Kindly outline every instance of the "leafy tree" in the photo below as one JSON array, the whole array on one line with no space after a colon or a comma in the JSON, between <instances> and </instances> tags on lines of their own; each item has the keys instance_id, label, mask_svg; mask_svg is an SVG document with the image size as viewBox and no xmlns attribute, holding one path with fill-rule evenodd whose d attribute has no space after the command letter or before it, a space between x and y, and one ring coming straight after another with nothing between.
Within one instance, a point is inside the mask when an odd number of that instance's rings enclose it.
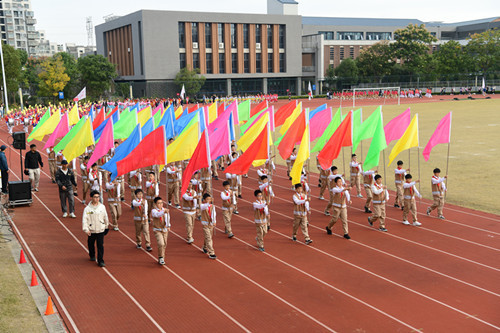
<instances>
[{"instance_id":1,"label":"leafy tree","mask_svg":"<svg viewBox=\"0 0 500 333\"><path fill-rule=\"evenodd\" d=\"M335 70L332 64L327 69L325 73L325 82L327 83L328 87L333 87L336 81Z\"/></svg>"},{"instance_id":2,"label":"leafy tree","mask_svg":"<svg viewBox=\"0 0 500 333\"><path fill-rule=\"evenodd\" d=\"M421 73L424 69L425 65L430 58L429 51L431 43L438 40L430 34L423 24L419 25L415 24L410 24L406 28L395 30L394 35L395 42L391 45L391 49L394 57L401 60L403 67L407 68L411 74Z\"/></svg>"},{"instance_id":3,"label":"leafy tree","mask_svg":"<svg viewBox=\"0 0 500 333\"><path fill-rule=\"evenodd\" d=\"M29 95L36 96L39 88L39 83L40 79L39 79L38 75L40 71L40 65L43 59L39 58L29 57L26 62L22 71L21 70L21 75L19 83L23 89L28 91Z\"/></svg>"},{"instance_id":4,"label":"leafy tree","mask_svg":"<svg viewBox=\"0 0 500 333\"><path fill-rule=\"evenodd\" d=\"M126 82L115 82L115 94L118 96L126 98L130 96L130 84Z\"/></svg>"},{"instance_id":5,"label":"leafy tree","mask_svg":"<svg viewBox=\"0 0 500 333\"><path fill-rule=\"evenodd\" d=\"M10 96L9 100L16 94L19 86L18 83L20 77L21 71L21 65L19 57L19 53L11 46L6 44L2 44L3 57L4 57L5 76L8 94ZM2 85L3 87L3 81L1 81ZM2 98L3 101L3 95Z\"/></svg>"},{"instance_id":6,"label":"leafy tree","mask_svg":"<svg viewBox=\"0 0 500 333\"><path fill-rule=\"evenodd\" d=\"M187 68L182 68L177 74L173 82L179 87L179 91L182 87L184 85L187 96L193 96L198 93L201 88L205 82L206 78L200 74L200 70L198 68L191 70Z\"/></svg>"},{"instance_id":7,"label":"leafy tree","mask_svg":"<svg viewBox=\"0 0 500 333\"><path fill-rule=\"evenodd\" d=\"M52 57L56 57L60 56L63 62L65 68L65 72L70 78L69 82L68 82L63 91L66 98L72 98L78 94L80 87L80 74L77 67L77 63L74 57L70 54L66 52L59 52Z\"/></svg>"},{"instance_id":8,"label":"leafy tree","mask_svg":"<svg viewBox=\"0 0 500 333\"><path fill-rule=\"evenodd\" d=\"M38 76L40 80L39 85L39 96L49 96L56 97L58 94L58 92L63 90L70 78L65 72L64 64L61 56L54 56L54 57L45 59L40 65L41 70Z\"/></svg>"},{"instance_id":9,"label":"leafy tree","mask_svg":"<svg viewBox=\"0 0 500 333\"><path fill-rule=\"evenodd\" d=\"M500 70L500 30L496 29L492 29L479 34L477 33L471 36L468 44L466 47L466 51L473 57L476 68L483 72L484 74L490 71L496 71Z\"/></svg>"},{"instance_id":10,"label":"leafy tree","mask_svg":"<svg viewBox=\"0 0 500 333\"><path fill-rule=\"evenodd\" d=\"M81 85L87 87L87 95L92 98L96 98L104 94L104 92L110 89L113 79L117 76L116 67L114 64L110 63L108 59L101 55L88 55L78 59L77 64L77 68L81 76Z\"/></svg>"},{"instance_id":11,"label":"leafy tree","mask_svg":"<svg viewBox=\"0 0 500 333\"><path fill-rule=\"evenodd\" d=\"M28 57L28 53L23 49L16 49L16 51L18 54L20 62L20 66L23 67L27 63Z\"/></svg>"},{"instance_id":12,"label":"leafy tree","mask_svg":"<svg viewBox=\"0 0 500 333\"><path fill-rule=\"evenodd\" d=\"M433 54L433 58L436 62L436 72L445 75L461 73L466 73L472 70L472 58L468 53L463 51L463 47L456 41L451 40L446 43L441 45L438 51Z\"/></svg>"},{"instance_id":13,"label":"leafy tree","mask_svg":"<svg viewBox=\"0 0 500 333\"><path fill-rule=\"evenodd\" d=\"M335 74L343 86L348 86L357 83L358 77L358 69L355 61L350 58L342 60L339 66L335 67ZM338 86L339 89L343 87Z\"/></svg>"},{"instance_id":14,"label":"leafy tree","mask_svg":"<svg viewBox=\"0 0 500 333\"><path fill-rule=\"evenodd\" d=\"M383 76L391 74L391 68L393 65L392 58L391 49L388 42L384 41L375 44L368 48L363 50L359 56L356 61L360 76L375 77L380 83Z\"/></svg>"}]
</instances>

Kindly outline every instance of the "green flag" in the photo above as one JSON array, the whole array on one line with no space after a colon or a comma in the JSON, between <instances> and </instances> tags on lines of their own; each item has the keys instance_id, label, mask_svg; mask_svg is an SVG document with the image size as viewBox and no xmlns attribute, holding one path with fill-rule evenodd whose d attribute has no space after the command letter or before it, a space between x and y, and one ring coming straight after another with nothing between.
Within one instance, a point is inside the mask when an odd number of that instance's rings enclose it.
<instances>
[{"instance_id":1,"label":"green flag","mask_svg":"<svg viewBox=\"0 0 500 333\"><path fill-rule=\"evenodd\" d=\"M158 126L160 122L162 117L162 113L161 110L158 110L153 116L154 128L156 129Z\"/></svg>"},{"instance_id":2,"label":"green flag","mask_svg":"<svg viewBox=\"0 0 500 333\"><path fill-rule=\"evenodd\" d=\"M267 111L267 108L259 112L253 116L244 124L240 126L241 135L242 134L244 134L247 130L254 122L263 112Z\"/></svg>"},{"instance_id":3,"label":"green flag","mask_svg":"<svg viewBox=\"0 0 500 333\"><path fill-rule=\"evenodd\" d=\"M323 133L319 138L315 145L311 151L312 152L317 152L322 150L325 145L330 139L331 137L339 126L340 126L341 122L342 115L341 114L341 109L339 108L329 124Z\"/></svg>"},{"instance_id":4,"label":"green flag","mask_svg":"<svg viewBox=\"0 0 500 333\"><path fill-rule=\"evenodd\" d=\"M384 150L387 146L384 128L383 121L383 117L381 111L379 117L378 122L374 131L372 140L364 163L363 168L366 170L368 170L379 165L380 152Z\"/></svg>"},{"instance_id":5,"label":"green flag","mask_svg":"<svg viewBox=\"0 0 500 333\"><path fill-rule=\"evenodd\" d=\"M135 128L137 124L137 111L129 111L125 110L120 114L120 118L113 126L113 132L115 140L120 139L126 139L132 132Z\"/></svg>"},{"instance_id":6,"label":"green flag","mask_svg":"<svg viewBox=\"0 0 500 333\"><path fill-rule=\"evenodd\" d=\"M28 142L32 141L34 136L35 136L37 130L42 127L42 126L50 117L51 116L50 111L50 107L49 107L36 126L32 131L28 137L27 142Z\"/></svg>"},{"instance_id":7,"label":"green flag","mask_svg":"<svg viewBox=\"0 0 500 333\"><path fill-rule=\"evenodd\" d=\"M78 122L59 142L54 148L54 151L57 152L64 150L64 149L80 130L83 126L85 123L86 118L82 117Z\"/></svg>"},{"instance_id":8,"label":"green flag","mask_svg":"<svg viewBox=\"0 0 500 333\"><path fill-rule=\"evenodd\" d=\"M247 100L239 104L238 105L238 118L240 122L248 121L250 118L250 100Z\"/></svg>"},{"instance_id":9,"label":"green flag","mask_svg":"<svg viewBox=\"0 0 500 333\"><path fill-rule=\"evenodd\" d=\"M359 143L363 140L371 138L373 136L381 117L381 105L360 125L354 129L353 140L353 151L355 151ZM354 123L353 126L354 128Z\"/></svg>"}]
</instances>

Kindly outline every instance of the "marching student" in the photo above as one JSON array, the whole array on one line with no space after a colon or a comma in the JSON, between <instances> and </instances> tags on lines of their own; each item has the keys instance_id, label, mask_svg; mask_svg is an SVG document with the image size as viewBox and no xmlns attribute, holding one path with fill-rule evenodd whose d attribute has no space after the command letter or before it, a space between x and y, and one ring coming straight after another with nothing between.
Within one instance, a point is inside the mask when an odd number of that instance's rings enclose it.
<instances>
[{"instance_id":1,"label":"marching student","mask_svg":"<svg viewBox=\"0 0 500 333\"><path fill-rule=\"evenodd\" d=\"M196 216L197 202L197 192L193 188L193 180L191 180L185 192L182 197L182 207L184 215L186 231L187 235L187 243L190 244L194 242L193 234L194 224Z\"/></svg>"},{"instance_id":2,"label":"marching student","mask_svg":"<svg viewBox=\"0 0 500 333\"><path fill-rule=\"evenodd\" d=\"M435 168L433 171L434 174L431 179L431 185L433 198L434 202L431 206L427 208L427 215L429 216L432 210L437 208L438 218L445 219L443 215L444 199L444 193L446 190L446 185L444 181L447 179L447 174L443 177L439 177L441 172L440 168Z\"/></svg>"},{"instance_id":3,"label":"marching student","mask_svg":"<svg viewBox=\"0 0 500 333\"><path fill-rule=\"evenodd\" d=\"M410 169L403 169L403 162L404 161L400 160L397 163L397 167L395 170L395 181L396 193L394 205L395 208L399 208L403 209L404 206L403 201L403 188L404 178L407 172L410 172Z\"/></svg>"},{"instance_id":4,"label":"marching student","mask_svg":"<svg viewBox=\"0 0 500 333\"><path fill-rule=\"evenodd\" d=\"M364 187L366 194L366 200L364 210L365 208L365 213L373 213L370 209L370 205L372 201L373 197L372 192L372 186L374 182L374 174L378 172L377 170L373 171L374 170L366 170L368 171L363 171L363 179Z\"/></svg>"},{"instance_id":5,"label":"marching student","mask_svg":"<svg viewBox=\"0 0 500 333\"><path fill-rule=\"evenodd\" d=\"M210 169L208 168L202 168L201 171L201 177L203 192L203 194L212 192L211 183L211 178Z\"/></svg>"},{"instance_id":6,"label":"marching student","mask_svg":"<svg viewBox=\"0 0 500 333\"><path fill-rule=\"evenodd\" d=\"M313 242L310 238L308 232L308 225L307 214L310 214L310 208L309 206L310 202L310 198L303 191L302 184L295 184L295 189L296 191L293 196L294 208L293 212L294 216L293 229L292 240L295 241L297 240L297 233L299 226L305 239L305 243L308 245Z\"/></svg>"},{"instance_id":7,"label":"marching student","mask_svg":"<svg viewBox=\"0 0 500 333\"><path fill-rule=\"evenodd\" d=\"M111 172L109 172L108 177L109 181L106 184L107 196L108 204L111 214L112 221L111 225L114 231L119 231L118 224L118 220L122 214L121 199L121 188L119 183L115 180L111 181Z\"/></svg>"},{"instance_id":8,"label":"marching student","mask_svg":"<svg viewBox=\"0 0 500 333\"><path fill-rule=\"evenodd\" d=\"M148 220L148 205L147 200L143 199L144 195L142 189L134 189L134 198L132 201L132 205L134 212L134 221L135 227L137 248L140 249L142 246L142 235L144 236L146 247L146 251L152 251L150 239L149 225Z\"/></svg>"},{"instance_id":9,"label":"marching student","mask_svg":"<svg viewBox=\"0 0 500 333\"><path fill-rule=\"evenodd\" d=\"M264 166L260 167L262 168L257 169L257 173L258 177L257 176L258 183L260 186L263 182L262 181L262 177L265 176L267 177L268 175L268 169Z\"/></svg>"},{"instance_id":10,"label":"marching student","mask_svg":"<svg viewBox=\"0 0 500 333\"><path fill-rule=\"evenodd\" d=\"M233 179L231 178L236 177L235 180L237 188L238 189L234 190L237 195L238 198L242 198L242 194L241 196L242 190L241 191L242 184L242 180L240 175L233 175L229 178L227 176L228 174L226 173L226 179ZM231 154L230 159L230 163L227 164L229 165L235 161L236 161L239 156L237 152L233 151ZM239 214L235 206L235 209L234 214ZM243 177L248 178L248 175L243 175ZM230 181L233 188L233 184L231 180Z\"/></svg>"},{"instance_id":11,"label":"marching student","mask_svg":"<svg viewBox=\"0 0 500 333\"><path fill-rule=\"evenodd\" d=\"M55 183L55 174L58 169L57 170L56 161L56 154L54 150L53 149L54 147L52 146L47 149L47 150L49 169L51 177L52 183Z\"/></svg>"},{"instance_id":12,"label":"marching student","mask_svg":"<svg viewBox=\"0 0 500 333\"><path fill-rule=\"evenodd\" d=\"M91 169L88 175L88 179L91 191L97 191L102 194L102 174L98 170L97 164L95 162L91 167ZM102 196L98 196L102 204L103 199Z\"/></svg>"},{"instance_id":13,"label":"marching student","mask_svg":"<svg viewBox=\"0 0 500 333\"><path fill-rule=\"evenodd\" d=\"M340 217L341 220L344 234L343 238L349 239L351 238L348 233L347 210L347 203L352 204L349 191L352 187L343 187L343 182L341 177L336 177L335 182L336 186L332 188L331 192L333 193L333 211L332 218L326 229L328 235L333 234L331 229L335 224Z\"/></svg>"},{"instance_id":14,"label":"marching student","mask_svg":"<svg viewBox=\"0 0 500 333\"><path fill-rule=\"evenodd\" d=\"M307 174L303 171L302 170L301 177L301 183L303 190L306 194L311 195L311 191L310 187L307 182Z\"/></svg>"},{"instance_id":15,"label":"marching student","mask_svg":"<svg viewBox=\"0 0 500 333\"><path fill-rule=\"evenodd\" d=\"M356 154L352 154L352 159L350 163L351 177L350 181L350 185L351 187L355 187L357 191L357 197L359 198L363 198L362 193L361 195L360 178L362 171L362 169L361 162L357 162L357 158Z\"/></svg>"},{"instance_id":16,"label":"marching student","mask_svg":"<svg viewBox=\"0 0 500 333\"><path fill-rule=\"evenodd\" d=\"M191 182L193 184L193 188L197 193L197 200L196 211L197 219L200 220L201 218L200 206L201 202L203 189L200 172L196 171L192 177Z\"/></svg>"},{"instance_id":17,"label":"marching student","mask_svg":"<svg viewBox=\"0 0 500 333\"><path fill-rule=\"evenodd\" d=\"M287 160L286 159L287 169L287 175L289 178L289 180L292 180L292 177L290 176L290 172L292 168L297 157L296 152L296 148L294 147L291 154Z\"/></svg>"},{"instance_id":18,"label":"marching student","mask_svg":"<svg viewBox=\"0 0 500 333\"><path fill-rule=\"evenodd\" d=\"M173 201L176 208L180 208L179 201L179 191L178 174L178 170L174 163L170 163L167 167L166 170L167 174L168 196L168 204L171 205Z\"/></svg>"},{"instance_id":19,"label":"marching student","mask_svg":"<svg viewBox=\"0 0 500 333\"><path fill-rule=\"evenodd\" d=\"M89 175L89 170L87 169L89 157L85 156L80 166L81 170L81 175L83 186L83 193L82 204L86 205L86 197L88 192L90 188Z\"/></svg>"},{"instance_id":20,"label":"marching student","mask_svg":"<svg viewBox=\"0 0 500 333\"><path fill-rule=\"evenodd\" d=\"M325 200L324 197L324 193L327 188L330 189L328 177L330 174L330 170L329 168L325 170L321 167L320 163L317 162L317 166L320 173L319 175L319 179L320 185L319 183L320 188L320 192L319 199L321 200Z\"/></svg>"},{"instance_id":21,"label":"marching student","mask_svg":"<svg viewBox=\"0 0 500 333\"><path fill-rule=\"evenodd\" d=\"M209 259L216 259L215 251L214 251L212 238L214 229L216 224L216 214L215 207L212 203L212 196L208 193L203 194L203 200L200 206L201 212L201 223L203 227L204 239L203 252L208 254Z\"/></svg>"},{"instance_id":22,"label":"marching student","mask_svg":"<svg viewBox=\"0 0 500 333\"><path fill-rule=\"evenodd\" d=\"M253 204L254 214L254 221L256 226L256 230L257 236L256 238L258 249L263 252L265 251L264 246L264 237L268 231L267 223L269 216L269 212L268 207L265 200L263 199L263 195L261 190L255 190L254 193L256 200Z\"/></svg>"},{"instance_id":23,"label":"marching student","mask_svg":"<svg viewBox=\"0 0 500 333\"><path fill-rule=\"evenodd\" d=\"M403 213L403 221L402 223L406 225L410 225L407 218L410 211L411 211L413 220L413 226L420 226L421 224L417 219L417 210L416 206L415 195L420 198L422 197L414 185L419 182L419 180L413 181L411 174L405 174L405 181L403 185L404 206Z\"/></svg>"},{"instance_id":24,"label":"marching student","mask_svg":"<svg viewBox=\"0 0 500 333\"><path fill-rule=\"evenodd\" d=\"M218 175L217 166L214 160L212 160L211 163L211 169L212 177L216 180L220 179L218 177Z\"/></svg>"},{"instance_id":25,"label":"marching student","mask_svg":"<svg viewBox=\"0 0 500 333\"><path fill-rule=\"evenodd\" d=\"M131 201L135 200L136 198L135 192L138 188L142 190L142 175L139 170L134 170L129 172L128 177L129 188L131 192Z\"/></svg>"},{"instance_id":26,"label":"marching student","mask_svg":"<svg viewBox=\"0 0 500 333\"><path fill-rule=\"evenodd\" d=\"M271 186L272 182L268 178L268 177L264 175L261 178L262 185L259 185L259 189L262 193L262 196L268 207L270 207L271 199L271 198L275 196ZM270 215L268 215L267 226L267 230L271 230L270 223Z\"/></svg>"},{"instance_id":27,"label":"marching student","mask_svg":"<svg viewBox=\"0 0 500 333\"><path fill-rule=\"evenodd\" d=\"M375 183L371 185L371 190L373 194L373 206L374 214L368 217L368 223L373 227L373 223L379 220L379 230L384 232L388 232L385 226L386 210L386 203L389 199L389 194L386 186L382 184L382 176L377 174L374 178L375 179Z\"/></svg>"},{"instance_id":28,"label":"marching student","mask_svg":"<svg viewBox=\"0 0 500 333\"><path fill-rule=\"evenodd\" d=\"M171 227L170 219L169 210L163 207L163 200L158 196L154 198L153 202L155 206L151 211L152 225L154 234L157 241L158 251L158 262L161 266L165 264L165 251L167 244L168 233ZM153 176L154 181L154 172L149 174Z\"/></svg>"},{"instance_id":29,"label":"marching student","mask_svg":"<svg viewBox=\"0 0 500 333\"><path fill-rule=\"evenodd\" d=\"M232 230L231 223L231 219L236 200L235 194L230 188L230 184L227 180L222 183L224 189L221 193L222 205L222 213L225 225L225 233L228 234L228 238L234 237Z\"/></svg>"},{"instance_id":30,"label":"marching student","mask_svg":"<svg viewBox=\"0 0 500 333\"><path fill-rule=\"evenodd\" d=\"M335 165L330 168L331 173L328 177L329 197L329 202L326 207L324 211L325 216L330 216L330 210L333 206L334 192L333 194L332 190L336 185L335 179L339 177L340 177L342 181L342 185L346 184L342 174L338 174L338 169Z\"/></svg>"},{"instance_id":31,"label":"marching student","mask_svg":"<svg viewBox=\"0 0 500 333\"><path fill-rule=\"evenodd\" d=\"M159 195L159 186L157 182L156 181L154 172L150 172L148 175L148 179L145 184L146 191L145 195L148 205L148 212L147 217L148 215L149 220L151 220L151 213L153 206L154 202L154 198L158 197Z\"/></svg>"}]
</instances>

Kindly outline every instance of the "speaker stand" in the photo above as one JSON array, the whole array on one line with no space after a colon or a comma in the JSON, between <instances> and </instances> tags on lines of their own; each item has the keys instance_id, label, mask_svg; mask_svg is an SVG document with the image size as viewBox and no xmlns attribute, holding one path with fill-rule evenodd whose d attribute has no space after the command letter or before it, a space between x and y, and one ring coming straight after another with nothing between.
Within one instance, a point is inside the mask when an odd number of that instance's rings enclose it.
<instances>
[{"instance_id":1,"label":"speaker stand","mask_svg":"<svg viewBox=\"0 0 500 333\"><path fill-rule=\"evenodd\" d=\"M20 149L20 158L21 174L21 181L25 181L24 180L23 178L24 174L22 159L22 149Z\"/></svg>"}]
</instances>

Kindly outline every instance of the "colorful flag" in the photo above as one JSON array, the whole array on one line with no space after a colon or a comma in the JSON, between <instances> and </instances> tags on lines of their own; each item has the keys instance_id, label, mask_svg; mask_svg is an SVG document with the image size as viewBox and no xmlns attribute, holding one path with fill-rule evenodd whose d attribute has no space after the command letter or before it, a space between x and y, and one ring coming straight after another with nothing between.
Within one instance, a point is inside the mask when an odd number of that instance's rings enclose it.
<instances>
[{"instance_id":1,"label":"colorful flag","mask_svg":"<svg viewBox=\"0 0 500 333\"><path fill-rule=\"evenodd\" d=\"M277 147L280 155L284 160L288 159L291 154L296 143L300 141L306 126L306 112L302 111L296 119L281 139Z\"/></svg>"},{"instance_id":2,"label":"colorful flag","mask_svg":"<svg viewBox=\"0 0 500 333\"><path fill-rule=\"evenodd\" d=\"M184 194L192 177L195 172L201 169L210 167L210 149L207 147L209 146L208 131L203 131L199 142L194 151L193 156L190 160L186 168L182 174L182 182L181 193Z\"/></svg>"},{"instance_id":3,"label":"colorful flag","mask_svg":"<svg viewBox=\"0 0 500 333\"><path fill-rule=\"evenodd\" d=\"M79 119L80 119L78 109L78 103L75 103L69 113L69 119L68 117L69 122L69 126L71 126L77 123L78 123Z\"/></svg>"},{"instance_id":4,"label":"colorful flag","mask_svg":"<svg viewBox=\"0 0 500 333\"><path fill-rule=\"evenodd\" d=\"M290 116L297 106L297 99L286 104L278 109L275 113L274 122L275 120L275 126L279 126L283 125L286 119Z\"/></svg>"},{"instance_id":5,"label":"colorful flag","mask_svg":"<svg viewBox=\"0 0 500 333\"><path fill-rule=\"evenodd\" d=\"M58 125L61 119L60 112L61 111L57 110L37 129L37 131L31 134L28 139L28 142L34 139L35 140L41 141L44 137L45 135L52 134Z\"/></svg>"},{"instance_id":6,"label":"colorful flag","mask_svg":"<svg viewBox=\"0 0 500 333\"><path fill-rule=\"evenodd\" d=\"M342 147L347 147L352 145L352 116L353 112L351 110L349 113L320 152L317 156L321 166L325 170L331 167L333 160L337 158L340 152Z\"/></svg>"},{"instance_id":7,"label":"colorful flag","mask_svg":"<svg viewBox=\"0 0 500 333\"><path fill-rule=\"evenodd\" d=\"M108 121L106 126L101 135L97 144L96 145L94 150L88 161L87 166L89 170L93 163L97 162L100 158L106 155L110 149L114 147L113 125L113 121Z\"/></svg>"},{"instance_id":8,"label":"colorful flag","mask_svg":"<svg viewBox=\"0 0 500 333\"><path fill-rule=\"evenodd\" d=\"M193 121L167 148L168 154L167 159L167 163L175 162L190 159L192 156L199 140L199 121Z\"/></svg>"},{"instance_id":9,"label":"colorful flag","mask_svg":"<svg viewBox=\"0 0 500 333\"><path fill-rule=\"evenodd\" d=\"M443 118L442 118L433 134L424 149L422 153L426 162L427 160L428 162L432 148L438 144L450 143L451 139L451 132L452 112L450 112Z\"/></svg>"},{"instance_id":10,"label":"colorful flag","mask_svg":"<svg viewBox=\"0 0 500 333\"><path fill-rule=\"evenodd\" d=\"M292 113L285 121L281 128L280 129L280 134L282 134L283 135L294 122L302 112L302 104L300 101L297 106Z\"/></svg>"},{"instance_id":11,"label":"colorful flag","mask_svg":"<svg viewBox=\"0 0 500 333\"><path fill-rule=\"evenodd\" d=\"M41 117L36 126L32 131L28 137L27 142L28 142L32 141L35 136L36 138L36 134L38 130L43 127L43 125L51 116L50 112L50 108L48 108L42 117Z\"/></svg>"},{"instance_id":12,"label":"colorful flag","mask_svg":"<svg viewBox=\"0 0 500 333\"><path fill-rule=\"evenodd\" d=\"M209 138L210 154L213 160L215 160L221 156L225 155L229 155L231 152L230 145L231 147L229 123L226 123L226 126L219 128L213 132L209 134Z\"/></svg>"},{"instance_id":13,"label":"colorful flag","mask_svg":"<svg viewBox=\"0 0 500 333\"><path fill-rule=\"evenodd\" d=\"M332 112L331 108L326 108L319 111L313 110L315 112L312 118L309 114L310 141L313 141L322 135L332 120Z\"/></svg>"},{"instance_id":14,"label":"colorful flag","mask_svg":"<svg viewBox=\"0 0 500 333\"><path fill-rule=\"evenodd\" d=\"M380 152L384 150L387 146L383 122L383 116L381 113L379 121L373 134L373 138L372 138L366 158L363 165L364 169L368 170L379 165L380 156Z\"/></svg>"},{"instance_id":15,"label":"colorful flag","mask_svg":"<svg viewBox=\"0 0 500 333\"><path fill-rule=\"evenodd\" d=\"M411 112L409 107L407 110L387 123L384 128L386 139L387 146L393 141L400 139L405 131L408 127L411 121Z\"/></svg>"},{"instance_id":16,"label":"colorful flag","mask_svg":"<svg viewBox=\"0 0 500 333\"><path fill-rule=\"evenodd\" d=\"M238 118L240 123L248 121L250 118L250 100L247 100L243 102L238 104L237 109L238 107Z\"/></svg>"},{"instance_id":17,"label":"colorful flag","mask_svg":"<svg viewBox=\"0 0 500 333\"><path fill-rule=\"evenodd\" d=\"M210 105L210 106L207 107L208 111L208 124L212 123L218 116L217 111L217 102L215 102Z\"/></svg>"},{"instance_id":18,"label":"colorful flag","mask_svg":"<svg viewBox=\"0 0 500 333\"><path fill-rule=\"evenodd\" d=\"M179 106L175 111L175 118L178 119L182 116L183 112L183 110L182 106Z\"/></svg>"},{"instance_id":19,"label":"colorful flag","mask_svg":"<svg viewBox=\"0 0 500 333\"><path fill-rule=\"evenodd\" d=\"M160 103L153 111L154 126L155 128L159 127L159 124L162 118L164 112L163 110L162 103Z\"/></svg>"},{"instance_id":20,"label":"colorful flag","mask_svg":"<svg viewBox=\"0 0 500 333\"><path fill-rule=\"evenodd\" d=\"M63 118L62 116L61 120L52 134L51 134L44 147L44 149L47 149L54 146L57 139L60 138L64 137L69 131L69 125L68 114L64 112Z\"/></svg>"},{"instance_id":21,"label":"colorful flag","mask_svg":"<svg viewBox=\"0 0 500 333\"><path fill-rule=\"evenodd\" d=\"M302 136L302 138L297 155L296 159L292 168L290 172L290 176L292 177L292 185L297 184L301 182L301 175L303 168L304 164L310 156L310 141L309 124L307 124Z\"/></svg>"},{"instance_id":22,"label":"colorful flag","mask_svg":"<svg viewBox=\"0 0 500 333\"><path fill-rule=\"evenodd\" d=\"M92 125L93 129L97 129L101 124L101 123L105 121L106 117L105 116L105 109L103 106L98 113L95 118L92 122Z\"/></svg>"},{"instance_id":23,"label":"colorful flag","mask_svg":"<svg viewBox=\"0 0 500 333\"><path fill-rule=\"evenodd\" d=\"M373 137L376 128L380 121L382 115L381 110L381 106L380 106L363 122L362 122L360 126L356 128L353 123L353 152L355 152L359 143L363 140Z\"/></svg>"},{"instance_id":24,"label":"colorful flag","mask_svg":"<svg viewBox=\"0 0 500 333\"><path fill-rule=\"evenodd\" d=\"M71 161L77 157L83 154L88 146L93 145L95 142L91 123L89 117L85 122L81 129L76 133L74 137L66 146L63 151L63 154L67 160L67 161Z\"/></svg>"},{"instance_id":25,"label":"colorful flag","mask_svg":"<svg viewBox=\"0 0 500 333\"><path fill-rule=\"evenodd\" d=\"M137 115L138 123L140 123L142 127L152 116L151 108L152 107L148 106L147 107L138 112Z\"/></svg>"},{"instance_id":26,"label":"colorful flag","mask_svg":"<svg viewBox=\"0 0 500 333\"><path fill-rule=\"evenodd\" d=\"M418 147L419 143L418 132L418 114L416 114L402 136L397 142L393 148L389 157L389 166L395 158L403 151L410 148L414 147ZM387 137L387 132L386 135Z\"/></svg>"},{"instance_id":27,"label":"colorful flag","mask_svg":"<svg viewBox=\"0 0 500 333\"><path fill-rule=\"evenodd\" d=\"M120 119L113 125L114 135L114 139L126 139L132 132L136 126L138 122L137 117L137 113L134 111L129 112L129 111L124 110L121 115Z\"/></svg>"},{"instance_id":28,"label":"colorful flag","mask_svg":"<svg viewBox=\"0 0 500 333\"><path fill-rule=\"evenodd\" d=\"M329 140L340 125L342 121L341 109L339 108L336 113L332 120L328 125L324 131L311 151L312 152L318 152L322 150L325 145Z\"/></svg>"},{"instance_id":29,"label":"colorful flag","mask_svg":"<svg viewBox=\"0 0 500 333\"><path fill-rule=\"evenodd\" d=\"M155 129L154 124L154 120L155 119L151 118L141 127L141 133L143 137L147 136L150 133Z\"/></svg>"},{"instance_id":30,"label":"colorful flag","mask_svg":"<svg viewBox=\"0 0 500 333\"><path fill-rule=\"evenodd\" d=\"M266 110L262 110L252 116L246 123L240 126L240 131L243 135L245 133L247 129L253 125L257 119L259 119Z\"/></svg>"},{"instance_id":31,"label":"colorful flag","mask_svg":"<svg viewBox=\"0 0 500 333\"><path fill-rule=\"evenodd\" d=\"M82 99L85 99L86 97L86 88L85 86L73 100L77 102L78 101Z\"/></svg>"},{"instance_id":32,"label":"colorful flag","mask_svg":"<svg viewBox=\"0 0 500 333\"><path fill-rule=\"evenodd\" d=\"M191 113L188 113L183 115L178 119L174 122L174 129L175 135L179 135L188 125L196 116L198 120L198 118L199 112L195 112Z\"/></svg>"},{"instance_id":33,"label":"colorful flag","mask_svg":"<svg viewBox=\"0 0 500 333\"><path fill-rule=\"evenodd\" d=\"M68 143L72 141L75 136L80 130L83 126L85 124L86 120L83 116L76 125L71 128L69 132L64 136L54 148L54 151L57 152L61 151L65 148Z\"/></svg>"},{"instance_id":34,"label":"colorful flag","mask_svg":"<svg viewBox=\"0 0 500 333\"><path fill-rule=\"evenodd\" d=\"M174 127L174 118L175 118L174 114L174 110L172 106L169 106L165 111L157 127L161 126L165 126L165 130L167 139L173 138L175 136Z\"/></svg>"},{"instance_id":35,"label":"colorful flag","mask_svg":"<svg viewBox=\"0 0 500 333\"><path fill-rule=\"evenodd\" d=\"M265 160L269 158L269 126L267 121L264 126L261 130L256 137L242 155L229 165L224 171L228 173L242 175L248 173L248 171L253 162L257 160Z\"/></svg>"},{"instance_id":36,"label":"colorful flag","mask_svg":"<svg viewBox=\"0 0 500 333\"><path fill-rule=\"evenodd\" d=\"M321 105L315 109L309 112L309 119L315 118L314 117L315 115L320 112L327 109L327 105L326 103L322 105Z\"/></svg>"},{"instance_id":37,"label":"colorful flag","mask_svg":"<svg viewBox=\"0 0 500 333\"><path fill-rule=\"evenodd\" d=\"M269 121L269 116L266 112L263 117L262 117L251 127L243 134L237 142L238 149L239 147L244 153L257 138L259 136L263 129L267 125Z\"/></svg>"},{"instance_id":38,"label":"colorful flag","mask_svg":"<svg viewBox=\"0 0 500 333\"><path fill-rule=\"evenodd\" d=\"M251 109L250 113L250 117L251 117L260 112L268 107L268 103L267 100L263 100L265 101L260 102L255 108Z\"/></svg>"},{"instance_id":39,"label":"colorful flag","mask_svg":"<svg viewBox=\"0 0 500 333\"><path fill-rule=\"evenodd\" d=\"M114 180L117 176L117 169L116 162L126 157L141 141L141 129L140 124L137 124L133 131L127 139L115 149L115 153L111 160L105 164L100 168L108 171L112 173L111 180Z\"/></svg>"}]
</instances>

